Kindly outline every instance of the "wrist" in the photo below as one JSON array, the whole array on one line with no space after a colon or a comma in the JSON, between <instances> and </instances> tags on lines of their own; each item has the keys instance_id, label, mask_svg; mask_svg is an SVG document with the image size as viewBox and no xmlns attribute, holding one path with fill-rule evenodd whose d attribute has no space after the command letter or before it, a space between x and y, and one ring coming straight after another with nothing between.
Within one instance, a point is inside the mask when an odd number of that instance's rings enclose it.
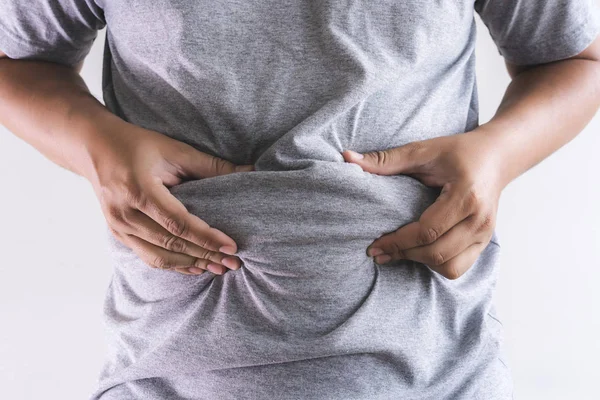
<instances>
[{"instance_id":1,"label":"wrist","mask_svg":"<svg viewBox=\"0 0 600 400\"><path fill-rule=\"evenodd\" d=\"M118 117L102 106L101 110L96 107L90 109L86 112L79 113L73 122L74 129L78 132L79 139L73 152L75 158L72 163L72 170L76 173L85 178L93 184L97 181L98 167L106 162L106 157L110 154L112 146L110 142L112 134L123 130L130 124Z\"/></svg>"},{"instance_id":2,"label":"wrist","mask_svg":"<svg viewBox=\"0 0 600 400\"><path fill-rule=\"evenodd\" d=\"M471 131L464 133L468 138L476 141L476 151L480 157L483 157L483 161L493 173L496 186L502 191L505 187L522 173L519 160L519 154L515 151L514 142L507 133L507 129L493 124L483 124Z\"/></svg>"}]
</instances>

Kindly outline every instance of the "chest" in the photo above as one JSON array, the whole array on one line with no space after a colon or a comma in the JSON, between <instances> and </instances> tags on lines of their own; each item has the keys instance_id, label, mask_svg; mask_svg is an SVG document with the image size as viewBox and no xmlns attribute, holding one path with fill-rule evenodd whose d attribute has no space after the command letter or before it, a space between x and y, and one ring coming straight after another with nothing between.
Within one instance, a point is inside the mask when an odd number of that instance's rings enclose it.
<instances>
[{"instance_id":1,"label":"chest","mask_svg":"<svg viewBox=\"0 0 600 400\"><path fill-rule=\"evenodd\" d=\"M408 62L413 63L423 62L441 64L456 57L470 40L473 26L473 0L262 0L252 1L222 0L200 1L178 0L105 0L104 8L108 27L113 41L125 52L142 55L150 62L167 62L175 57L197 63L207 63L220 65L245 63L255 68L269 68L280 64L282 60L292 60L313 65L330 59L332 55L339 56L360 54L374 63L382 66Z\"/></svg>"}]
</instances>

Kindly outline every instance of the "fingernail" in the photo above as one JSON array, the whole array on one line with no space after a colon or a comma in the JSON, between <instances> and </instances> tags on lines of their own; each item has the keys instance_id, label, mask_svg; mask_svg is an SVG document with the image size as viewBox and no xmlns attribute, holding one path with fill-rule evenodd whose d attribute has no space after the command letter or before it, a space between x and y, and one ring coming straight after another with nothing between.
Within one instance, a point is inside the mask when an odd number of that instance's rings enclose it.
<instances>
[{"instance_id":1,"label":"fingernail","mask_svg":"<svg viewBox=\"0 0 600 400\"><path fill-rule=\"evenodd\" d=\"M238 167L238 171L243 172L249 172L254 171L255 168L254 165L244 165L246 166L242 166Z\"/></svg>"},{"instance_id":2,"label":"fingernail","mask_svg":"<svg viewBox=\"0 0 600 400\"><path fill-rule=\"evenodd\" d=\"M200 268L195 267L191 267L187 269L189 270L188 271L195 274L201 274L205 272L206 271Z\"/></svg>"},{"instance_id":3,"label":"fingernail","mask_svg":"<svg viewBox=\"0 0 600 400\"><path fill-rule=\"evenodd\" d=\"M226 257L221 260L221 263L231 269L235 270L239 269L239 266L235 258L231 257Z\"/></svg>"},{"instance_id":4,"label":"fingernail","mask_svg":"<svg viewBox=\"0 0 600 400\"><path fill-rule=\"evenodd\" d=\"M219 266L215 264L208 264L207 269L212 272L219 275L222 275L223 273L221 266Z\"/></svg>"},{"instance_id":5,"label":"fingernail","mask_svg":"<svg viewBox=\"0 0 600 400\"><path fill-rule=\"evenodd\" d=\"M376 257L375 260L378 264L381 264L389 262L392 258L390 255L383 255Z\"/></svg>"},{"instance_id":6,"label":"fingernail","mask_svg":"<svg viewBox=\"0 0 600 400\"><path fill-rule=\"evenodd\" d=\"M363 159L364 157L364 155L351 150L348 150L348 151L353 158L359 159Z\"/></svg>"},{"instance_id":7,"label":"fingernail","mask_svg":"<svg viewBox=\"0 0 600 400\"><path fill-rule=\"evenodd\" d=\"M219 248L219 251L229 255L235 255L236 251L236 250L234 247L227 245Z\"/></svg>"},{"instance_id":8,"label":"fingernail","mask_svg":"<svg viewBox=\"0 0 600 400\"><path fill-rule=\"evenodd\" d=\"M372 256L377 256L382 254L385 252L380 248L378 248L374 247L369 250L369 255Z\"/></svg>"}]
</instances>

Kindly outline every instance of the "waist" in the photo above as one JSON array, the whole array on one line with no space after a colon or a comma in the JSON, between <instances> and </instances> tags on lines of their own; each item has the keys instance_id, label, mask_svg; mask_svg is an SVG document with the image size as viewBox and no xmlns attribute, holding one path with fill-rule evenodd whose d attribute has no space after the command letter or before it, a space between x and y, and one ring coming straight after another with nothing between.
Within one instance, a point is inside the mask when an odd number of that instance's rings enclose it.
<instances>
[{"instance_id":1,"label":"waist","mask_svg":"<svg viewBox=\"0 0 600 400\"><path fill-rule=\"evenodd\" d=\"M126 332L126 340L133 340L151 328L154 336L168 345L156 358L169 357L171 350L183 347L199 353L192 359L203 368L221 368L239 364L238 356L255 357L254 364L310 357L305 348L316 354L374 351L373 344L355 340L374 326L378 326L380 351L387 351L388 341L404 332L419 341L428 334L431 346L457 342L468 327L475 336L485 332L472 330L473 318L483 321L495 277L497 248L489 246L469 275L456 281L447 281L411 263L379 268L366 253L367 246L378 237L416 219L436 199L437 191L408 176L381 176L364 172L359 166L341 162L319 162L300 170L243 172L185 182L171 188L171 193L183 203L189 211L232 237L238 245L238 255L243 263L242 268L220 276L207 273L195 277L146 267L130 250L113 240L117 273L110 292L107 310L114 330ZM446 331L431 330L431 325L442 321L451 328ZM228 348L215 343L223 337L230 339ZM233 343L240 347L232 352Z\"/></svg>"},{"instance_id":2,"label":"waist","mask_svg":"<svg viewBox=\"0 0 600 400\"><path fill-rule=\"evenodd\" d=\"M195 277L151 268L144 264L134 252L109 235L112 254L119 274L119 283L127 286L139 304L201 294L209 285L234 282L237 291L257 289L261 291L260 297L268 302L285 300L296 305L303 304L308 308L325 303L342 311L352 304L369 291L377 272L374 260L366 254L367 247L377 238L419 217L426 207L436 200L437 191L408 176L382 176L365 172L357 165L343 162L314 162L310 167L296 170L242 172L184 182L170 188L171 193L192 213L231 237L237 244L242 267L237 271L228 271L221 277L206 273Z\"/></svg>"},{"instance_id":3,"label":"waist","mask_svg":"<svg viewBox=\"0 0 600 400\"><path fill-rule=\"evenodd\" d=\"M186 182L171 188L171 193L186 206L189 212L196 215L233 238L238 246L238 255L247 267L274 274L280 273L310 275L330 274L327 268L311 269L307 259L318 260L338 270L342 262L336 257L351 257L354 264L369 259L365 248L378 237L416 219L436 199L437 191L408 176L382 176L365 172L357 165L343 162L315 162L311 167L299 170L242 172ZM305 264L300 271L296 263Z\"/></svg>"}]
</instances>

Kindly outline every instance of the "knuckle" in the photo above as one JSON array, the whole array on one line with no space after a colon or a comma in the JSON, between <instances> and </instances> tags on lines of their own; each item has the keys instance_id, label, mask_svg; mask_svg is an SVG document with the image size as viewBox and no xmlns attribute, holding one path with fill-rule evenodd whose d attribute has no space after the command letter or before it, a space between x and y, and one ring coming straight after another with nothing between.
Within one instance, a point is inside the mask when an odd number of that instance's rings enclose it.
<instances>
[{"instance_id":1,"label":"knuckle","mask_svg":"<svg viewBox=\"0 0 600 400\"><path fill-rule=\"evenodd\" d=\"M123 210L117 206L111 205L106 207L104 213L106 217L108 223L112 226L121 226L125 225L126 221L123 214Z\"/></svg>"},{"instance_id":2,"label":"knuckle","mask_svg":"<svg viewBox=\"0 0 600 400\"><path fill-rule=\"evenodd\" d=\"M139 185L135 183L134 179L130 177L127 177L117 183L113 184L111 188L106 189L111 192L112 196L120 198L128 204L135 205L139 203L142 196L142 191Z\"/></svg>"},{"instance_id":3,"label":"knuckle","mask_svg":"<svg viewBox=\"0 0 600 400\"><path fill-rule=\"evenodd\" d=\"M95 189L99 199L103 202L108 203L125 203L129 205L139 203L142 197L142 191L140 185L137 184L133 176L126 172L126 176L104 182L100 182L98 186Z\"/></svg>"},{"instance_id":4,"label":"knuckle","mask_svg":"<svg viewBox=\"0 0 600 400\"><path fill-rule=\"evenodd\" d=\"M376 165L381 166L385 165L387 163L387 159L388 155L386 151L382 150L378 150L372 153L372 154Z\"/></svg>"},{"instance_id":5,"label":"knuckle","mask_svg":"<svg viewBox=\"0 0 600 400\"><path fill-rule=\"evenodd\" d=\"M473 210L477 209L481 206L482 202L481 194L480 193L477 189L473 188L472 188L467 191L465 199L465 202L468 209Z\"/></svg>"},{"instance_id":6,"label":"knuckle","mask_svg":"<svg viewBox=\"0 0 600 400\"><path fill-rule=\"evenodd\" d=\"M429 262L433 265L438 266L443 264L446 260L444 256L441 252L435 251L429 255Z\"/></svg>"},{"instance_id":7,"label":"knuckle","mask_svg":"<svg viewBox=\"0 0 600 400\"><path fill-rule=\"evenodd\" d=\"M458 279L461 275L457 265L453 263L452 263L443 267L442 271L443 277L444 275L447 279L454 280Z\"/></svg>"},{"instance_id":8,"label":"knuckle","mask_svg":"<svg viewBox=\"0 0 600 400\"><path fill-rule=\"evenodd\" d=\"M187 247L185 241L179 237L172 235L164 235L162 242L162 246L166 249L174 252L185 253Z\"/></svg>"},{"instance_id":9,"label":"knuckle","mask_svg":"<svg viewBox=\"0 0 600 400\"><path fill-rule=\"evenodd\" d=\"M205 249L209 249L210 247L211 241L207 238L202 237L201 239L200 237L199 243L198 243L201 248L206 250L206 253L202 256L207 258L210 254L210 251Z\"/></svg>"},{"instance_id":10,"label":"knuckle","mask_svg":"<svg viewBox=\"0 0 600 400\"><path fill-rule=\"evenodd\" d=\"M198 268L205 269L208 263L208 262L205 258L201 257L202 258L195 258L193 262L193 266Z\"/></svg>"},{"instance_id":11,"label":"knuckle","mask_svg":"<svg viewBox=\"0 0 600 400\"><path fill-rule=\"evenodd\" d=\"M208 263L210 261L220 262L220 260L217 253L214 253L209 250L207 250L203 248L199 249L199 255L193 257L197 257L196 262Z\"/></svg>"},{"instance_id":12,"label":"knuckle","mask_svg":"<svg viewBox=\"0 0 600 400\"><path fill-rule=\"evenodd\" d=\"M125 203L129 205L135 205L139 203L142 197L142 193L140 187L136 184L127 179L127 180L109 184L110 185L101 185L99 191L99 197L103 200L101 201L116 203Z\"/></svg>"},{"instance_id":13,"label":"knuckle","mask_svg":"<svg viewBox=\"0 0 600 400\"><path fill-rule=\"evenodd\" d=\"M126 203L129 204L133 205L137 205L141 203L141 195L140 191L136 187L129 185L124 189L123 196L123 197Z\"/></svg>"},{"instance_id":14,"label":"knuckle","mask_svg":"<svg viewBox=\"0 0 600 400\"><path fill-rule=\"evenodd\" d=\"M401 257L403 256L403 249L400 243L399 242L394 240L387 244L387 249L386 253L390 254L394 256Z\"/></svg>"},{"instance_id":15,"label":"knuckle","mask_svg":"<svg viewBox=\"0 0 600 400\"><path fill-rule=\"evenodd\" d=\"M492 214L490 213L485 213L482 217L479 228L481 229L479 230L489 230L493 228L495 224L494 218Z\"/></svg>"},{"instance_id":16,"label":"knuckle","mask_svg":"<svg viewBox=\"0 0 600 400\"><path fill-rule=\"evenodd\" d=\"M127 208L122 211L121 214L121 218L123 223L127 225L133 225L135 224L135 220L134 218L135 214L135 210L132 208L127 207Z\"/></svg>"},{"instance_id":17,"label":"knuckle","mask_svg":"<svg viewBox=\"0 0 600 400\"><path fill-rule=\"evenodd\" d=\"M137 191L133 193L130 193L128 198L130 199L131 203L135 208L139 209L143 209L147 208L149 201L148 197L142 192L137 192Z\"/></svg>"},{"instance_id":18,"label":"knuckle","mask_svg":"<svg viewBox=\"0 0 600 400\"><path fill-rule=\"evenodd\" d=\"M211 167L214 172L218 175L220 175L226 173L227 169L227 161L219 157L214 157L214 155L211 159Z\"/></svg>"},{"instance_id":19,"label":"knuckle","mask_svg":"<svg viewBox=\"0 0 600 400\"><path fill-rule=\"evenodd\" d=\"M435 228L429 227L428 228L422 229L417 237L417 245L421 246L433 243L435 241L436 241L439 236L438 232Z\"/></svg>"},{"instance_id":20,"label":"knuckle","mask_svg":"<svg viewBox=\"0 0 600 400\"><path fill-rule=\"evenodd\" d=\"M151 264L154 268L161 269L168 269L172 266L170 264L164 257L160 256L155 256L152 260Z\"/></svg>"},{"instance_id":21,"label":"knuckle","mask_svg":"<svg viewBox=\"0 0 600 400\"><path fill-rule=\"evenodd\" d=\"M221 261L217 259L217 254L213 253L212 252L208 250L203 250L205 251L201 253L200 258L204 260L217 261Z\"/></svg>"},{"instance_id":22,"label":"knuckle","mask_svg":"<svg viewBox=\"0 0 600 400\"><path fill-rule=\"evenodd\" d=\"M164 225L166 229L174 235L179 237L185 235L187 231L187 224L182 220L173 217L167 216L164 220Z\"/></svg>"}]
</instances>

